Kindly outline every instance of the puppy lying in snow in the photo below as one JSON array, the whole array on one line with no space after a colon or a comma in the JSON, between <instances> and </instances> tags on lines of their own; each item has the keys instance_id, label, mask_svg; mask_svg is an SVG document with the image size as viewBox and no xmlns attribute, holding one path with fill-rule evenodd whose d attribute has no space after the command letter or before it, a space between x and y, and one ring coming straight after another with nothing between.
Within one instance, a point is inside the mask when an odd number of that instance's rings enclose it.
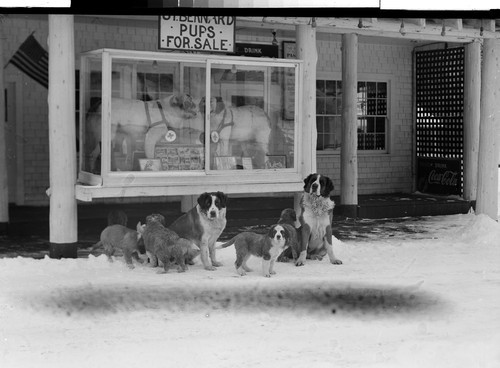
<instances>
[{"instance_id":1,"label":"puppy lying in snow","mask_svg":"<svg viewBox=\"0 0 500 368\"><path fill-rule=\"evenodd\" d=\"M240 233L227 242L217 247L219 249L225 248L234 244L236 249L236 259L235 264L237 272L243 277L246 273L252 271L246 264L251 255L262 258L262 268L263 276L268 277L275 273L273 269L275 261L285 248L286 239L290 236L282 225L277 224L271 226L267 234L259 234L252 232L244 232Z\"/></svg>"},{"instance_id":2,"label":"puppy lying in snow","mask_svg":"<svg viewBox=\"0 0 500 368\"><path fill-rule=\"evenodd\" d=\"M112 257L116 250L121 250L124 256L127 266L132 269L134 268L132 257L134 257L138 262L142 263L137 254L138 253L144 254L146 252L143 246L138 242L142 235L136 231L119 224L115 224L107 227L101 232L100 239L92 248L92 252L102 246L104 248L104 252L107 256L109 261L113 261Z\"/></svg>"},{"instance_id":3,"label":"puppy lying in snow","mask_svg":"<svg viewBox=\"0 0 500 368\"><path fill-rule=\"evenodd\" d=\"M187 270L186 259L191 259L199 254L199 249L191 242L186 239L182 238L172 230L164 226L164 216L157 214L147 216L145 225L137 224L137 231L143 236L146 251L152 267L157 267L159 261L163 264L164 272L168 272L172 261L176 262L178 266L178 272L184 272Z\"/></svg>"}]
</instances>

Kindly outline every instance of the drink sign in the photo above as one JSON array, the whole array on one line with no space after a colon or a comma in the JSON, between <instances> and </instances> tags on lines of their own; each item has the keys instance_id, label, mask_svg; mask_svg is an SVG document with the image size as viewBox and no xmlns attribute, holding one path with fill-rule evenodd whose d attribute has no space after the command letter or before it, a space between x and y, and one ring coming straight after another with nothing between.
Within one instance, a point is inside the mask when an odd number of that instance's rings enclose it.
<instances>
[{"instance_id":1,"label":"drink sign","mask_svg":"<svg viewBox=\"0 0 500 368\"><path fill-rule=\"evenodd\" d=\"M196 51L215 52L230 53L234 52L235 44L235 17L231 16L159 16L159 49L172 49L188 51Z\"/></svg>"},{"instance_id":2,"label":"drink sign","mask_svg":"<svg viewBox=\"0 0 500 368\"><path fill-rule=\"evenodd\" d=\"M418 180L417 185L417 190L424 193L443 195L461 195L461 187L462 183L461 178L461 159L429 158L418 158L418 169L417 176Z\"/></svg>"}]
</instances>

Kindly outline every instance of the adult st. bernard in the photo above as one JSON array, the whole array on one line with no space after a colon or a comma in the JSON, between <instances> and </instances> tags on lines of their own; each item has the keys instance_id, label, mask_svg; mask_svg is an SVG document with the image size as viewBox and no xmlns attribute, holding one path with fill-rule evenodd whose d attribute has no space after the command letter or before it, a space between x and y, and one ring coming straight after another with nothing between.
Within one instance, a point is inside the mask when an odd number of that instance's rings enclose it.
<instances>
[{"instance_id":1,"label":"adult st. bernard","mask_svg":"<svg viewBox=\"0 0 500 368\"><path fill-rule=\"evenodd\" d=\"M205 269L212 270L222 265L216 259L215 244L221 234L225 228L226 224L226 208L228 200L227 196L222 192L205 192L198 197L198 204L186 213L181 216L168 227L175 232L181 237L192 241L200 250L200 257Z\"/></svg>"},{"instance_id":2,"label":"adult st. bernard","mask_svg":"<svg viewBox=\"0 0 500 368\"><path fill-rule=\"evenodd\" d=\"M329 195L334 188L331 178L315 173L304 179L304 191L300 203L301 212L299 219L301 226L301 250L295 265L300 266L305 264L306 258L321 260L327 253L332 264L342 264L342 261L335 257L332 245L332 216L335 203L331 200Z\"/></svg>"}]
</instances>

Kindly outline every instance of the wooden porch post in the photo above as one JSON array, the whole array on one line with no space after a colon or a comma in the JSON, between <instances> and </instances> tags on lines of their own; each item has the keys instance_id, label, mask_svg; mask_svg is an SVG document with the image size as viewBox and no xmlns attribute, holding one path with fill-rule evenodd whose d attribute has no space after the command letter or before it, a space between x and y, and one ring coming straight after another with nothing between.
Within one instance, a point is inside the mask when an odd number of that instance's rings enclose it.
<instances>
[{"instance_id":1,"label":"wooden porch post","mask_svg":"<svg viewBox=\"0 0 500 368\"><path fill-rule=\"evenodd\" d=\"M297 59L303 60L303 99L299 102L302 110L299 120L302 125L302 133L299 143L302 148L302 159L300 171L304 179L310 174L317 171L316 159L317 131L316 124L316 68L317 64L316 29L310 25L296 25L296 53ZM297 193L294 197L294 207L299 215L299 204L301 193Z\"/></svg>"},{"instance_id":2,"label":"wooden porch post","mask_svg":"<svg viewBox=\"0 0 500 368\"><path fill-rule=\"evenodd\" d=\"M481 81L481 56L480 43L476 41L465 45L465 67L464 100L464 171L463 194L464 199L475 202L477 193L477 182L479 143L480 105Z\"/></svg>"},{"instance_id":3,"label":"wooden porch post","mask_svg":"<svg viewBox=\"0 0 500 368\"><path fill-rule=\"evenodd\" d=\"M500 124L500 106L499 102L500 94L500 41L493 39L485 39L483 46L483 65L481 77L480 131L479 144L479 154L476 214L485 214L497 221L498 211L498 193L499 133L498 124Z\"/></svg>"},{"instance_id":4,"label":"wooden porch post","mask_svg":"<svg viewBox=\"0 0 500 368\"><path fill-rule=\"evenodd\" d=\"M358 191L358 170L357 147L357 82L358 77L357 73L358 37L356 34L342 34L342 89L343 93L342 108L342 133L341 156L341 188L340 201L345 215L349 217L357 217Z\"/></svg>"},{"instance_id":5,"label":"wooden porch post","mask_svg":"<svg viewBox=\"0 0 500 368\"><path fill-rule=\"evenodd\" d=\"M4 74L3 51L3 23L0 19L0 124L0 199L0 234L4 234L7 232L9 221L9 210L8 206L9 204L8 181L7 158L6 130L5 113L4 84Z\"/></svg>"},{"instance_id":6,"label":"wooden porch post","mask_svg":"<svg viewBox=\"0 0 500 368\"><path fill-rule=\"evenodd\" d=\"M49 113L49 145L50 167L50 250L49 257L54 258L77 258L77 204L75 196L76 172L76 138L75 115L75 73L74 20L73 15L49 15L49 35L48 39L49 49L49 91L48 95Z\"/></svg>"}]
</instances>

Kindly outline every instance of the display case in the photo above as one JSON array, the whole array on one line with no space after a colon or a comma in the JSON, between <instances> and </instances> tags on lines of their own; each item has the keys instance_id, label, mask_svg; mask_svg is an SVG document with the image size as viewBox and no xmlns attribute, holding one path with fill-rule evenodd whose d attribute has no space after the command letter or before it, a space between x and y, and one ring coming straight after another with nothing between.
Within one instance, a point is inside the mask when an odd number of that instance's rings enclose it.
<instances>
[{"instance_id":1,"label":"display case","mask_svg":"<svg viewBox=\"0 0 500 368\"><path fill-rule=\"evenodd\" d=\"M302 180L299 168L302 148L298 143L301 135L301 126L298 119L300 108L301 62L297 60L172 53L102 49L85 53L81 56L80 79L80 145L78 199L87 200L97 197L170 195L187 195L209 190L222 190L228 193L293 192L301 189Z\"/></svg>"}]
</instances>

